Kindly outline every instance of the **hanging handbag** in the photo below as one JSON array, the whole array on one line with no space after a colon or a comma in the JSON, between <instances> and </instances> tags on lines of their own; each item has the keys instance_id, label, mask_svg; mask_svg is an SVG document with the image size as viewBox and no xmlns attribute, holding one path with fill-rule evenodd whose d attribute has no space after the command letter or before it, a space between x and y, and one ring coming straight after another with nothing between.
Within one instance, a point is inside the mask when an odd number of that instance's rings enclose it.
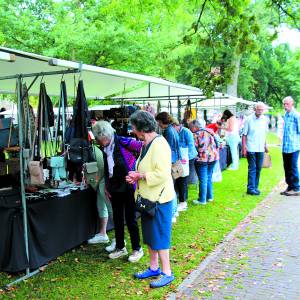
<instances>
[{"instance_id":1,"label":"hanging handbag","mask_svg":"<svg viewBox=\"0 0 300 300\"><path fill-rule=\"evenodd\" d=\"M45 183L43 169L43 165L42 161L31 161L29 162L29 166L30 180L32 185L41 185Z\"/></svg>"},{"instance_id":2,"label":"hanging handbag","mask_svg":"<svg viewBox=\"0 0 300 300\"><path fill-rule=\"evenodd\" d=\"M85 163L94 160L92 152L92 147L88 141L84 139L80 138L72 138L70 142L67 146L67 156L69 161L77 165Z\"/></svg>"},{"instance_id":3,"label":"hanging handbag","mask_svg":"<svg viewBox=\"0 0 300 300\"><path fill-rule=\"evenodd\" d=\"M99 182L99 171L98 167L97 162L88 162L90 163L85 163L83 168L84 172L84 174L85 182L89 185L94 189L96 190Z\"/></svg>"},{"instance_id":4,"label":"hanging handbag","mask_svg":"<svg viewBox=\"0 0 300 300\"><path fill-rule=\"evenodd\" d=\"M50 158L50 166L52 169L52 176L54 180L59 181L62 179L66 179L67 177L65 162L65 158L62 156L55 156Z\"/></svg>"}]
</instances>

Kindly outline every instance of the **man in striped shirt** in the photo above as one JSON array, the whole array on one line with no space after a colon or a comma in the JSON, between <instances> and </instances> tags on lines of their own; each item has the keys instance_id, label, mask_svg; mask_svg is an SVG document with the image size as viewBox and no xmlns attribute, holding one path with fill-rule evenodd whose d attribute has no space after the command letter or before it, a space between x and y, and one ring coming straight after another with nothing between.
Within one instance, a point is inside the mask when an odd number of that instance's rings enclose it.
<instances>
[{"instance_id":1,"label":"man in striped shirt","mask_svg":"<svg viewBox=\"0 0 300 300\"><path fill-rule=\"evenodd\" d=\"M288 186L286 190L280 193L283 195L289 196L296 195L300 194L299 180L298 161L300 146L300 114L295 110L294 105L294 101L292 97L289 96L283 99L283 105L286 112L284 118L284 125L283 140L282 149L283 161L285 173L285 179Z\"/></svg>"}]
</instances>

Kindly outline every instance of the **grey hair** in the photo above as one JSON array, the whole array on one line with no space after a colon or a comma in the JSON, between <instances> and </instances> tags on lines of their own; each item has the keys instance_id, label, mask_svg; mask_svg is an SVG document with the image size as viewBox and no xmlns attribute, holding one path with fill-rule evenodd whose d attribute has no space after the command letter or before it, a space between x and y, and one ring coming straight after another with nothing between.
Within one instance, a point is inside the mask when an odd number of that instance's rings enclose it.
<instances>
[{"instance_id":1,"label":"grey hair","mask_svg":"<svg viewBox=\"0 0 300 300\"><path fill-rule=\"evenodd\" d=\"M115 131L115 130L108 121L98 121L92 126L92 130L94 134L96 139L100 139L104 137L109 139L110 141L114 135Z\"/></svg>"},{"instance_id":2,"label":"grey hair","mask_svg":"<svg viewBox=\"0 0 300 300\"><path fill-rule=\"evenodd\" d=\"M266 107L265 103L264 103L260 101L256 103L254 107L256 110L258 106L262 106L265 110L266 108Z\"/></svg>"},{"instance_id":3,"label":"grey hair","mask_svg":"<svg viewBox=\"0 0 300 300\"><path fill-rule=\"evenodd\" d=\"M146 111L139 110L135 112L130 116L129 121L136 129L138 131L146 133L154 132L155 131L157 127L157 123L153 116L153 115Z\"/></svg>"},{"instance_id":4,"label":"grey hair","mask_svg":"<svg viewBox=\"0 0 300 300\"><path fill-rule=\"evenodd\" d=\"M283 103L286 101L291 101L293 105L294 103L294 99L290 96L288 96L283 99Z\"/></svg>"},{"instance_id":5,"label":"grey hair","mask_svg":"<svg viewBox=\"0 0 300 300\"><path fill-rule=\"evenodd\" d=\"M205 126L204 122L202 121L201 123L200 121L196 119L197 120L192 120L189 124L189 128L191 128L195 127L201 129L199 128L204 128Z\"/></svg>"}]
</instances>

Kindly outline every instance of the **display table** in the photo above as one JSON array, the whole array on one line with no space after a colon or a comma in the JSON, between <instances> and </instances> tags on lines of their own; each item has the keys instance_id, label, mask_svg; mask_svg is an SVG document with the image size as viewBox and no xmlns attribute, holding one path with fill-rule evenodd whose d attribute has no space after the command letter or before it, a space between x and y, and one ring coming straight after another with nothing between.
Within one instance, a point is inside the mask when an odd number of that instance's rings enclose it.
<instances>
[{"instance_id":1,"label":"display table","mask_svg":"<svg viewBox=\"0 0 300 300\"><path fill-rule=\"evenodd\" d=\"M219 159L221 171L225 170L231 163L232 162L231 157L230 148L227 146L225 146L219 149L219 155L220 159Z\"/></svg>"},{"instance_id":2,"label":"display table","mask_svg":"<svg viewBox=\"0 0 300 300\"><path fill-rule=\"evenodd\" d=\"M30 258L28 263L25 253L25 249L23 231L22 209L21 204L15 204L14 207L8 207L0 204L0 271L15 272L24 270L28 266L32 269L36 269L61 255L65 252L79 245L94 235L97 229L97 222L96 193L91 189L81 191L77 191L67 196L61 197L55 197L49 200L39 200L28 202L27 206L28 214L28 229Z\"/></svg>"}]
</instances>

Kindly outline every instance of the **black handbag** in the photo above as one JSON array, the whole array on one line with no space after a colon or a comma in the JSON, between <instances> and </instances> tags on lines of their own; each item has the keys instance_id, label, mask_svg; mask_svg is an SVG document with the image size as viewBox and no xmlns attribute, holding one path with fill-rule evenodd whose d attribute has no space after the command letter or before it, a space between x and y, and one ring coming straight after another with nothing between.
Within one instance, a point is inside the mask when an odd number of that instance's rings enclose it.
<instances>
[{"instance_id":1,"label":"black handbag","mask_svg":"<svg viewBox=\"0 0 300 300\"><path fill-rule=\"evenodd\" d=\"M154 217L156 212L156 209L158 202L154 202L142 197L141 195L138 195L136 201L136 205L135 207L138 212L142 213L147 214L152 217Z\"/></svg>"},{"instance_id":2,"label":"black handbag","mask_svg":"<svg viewBox=\"0 0 300 300\"><path fill-rule=\"evenodd\" d=\"M145 198L144 198L139 194L138 193L136 201L136 205L135 207L138 212L146 214L149 216L154 217L156 212L157 205L159 204L159 201L151 201ZM163 192L164 188L163 188L159 196L159 198L160 198Z\"/></svg>"},{"instance_id":3,"label":"black handbag","mask_svg":"<svg viewBox=\"0 0 300 300\"><path fill-rule=\"evenodd\" d=\"M73 138L67 146L67 150L68 160L73 163L76 164L81 164L95 160L95 156L94 158L93 153L92 147L89 141L86 140L81 138Z\"/></svg>"}]
</instances>

